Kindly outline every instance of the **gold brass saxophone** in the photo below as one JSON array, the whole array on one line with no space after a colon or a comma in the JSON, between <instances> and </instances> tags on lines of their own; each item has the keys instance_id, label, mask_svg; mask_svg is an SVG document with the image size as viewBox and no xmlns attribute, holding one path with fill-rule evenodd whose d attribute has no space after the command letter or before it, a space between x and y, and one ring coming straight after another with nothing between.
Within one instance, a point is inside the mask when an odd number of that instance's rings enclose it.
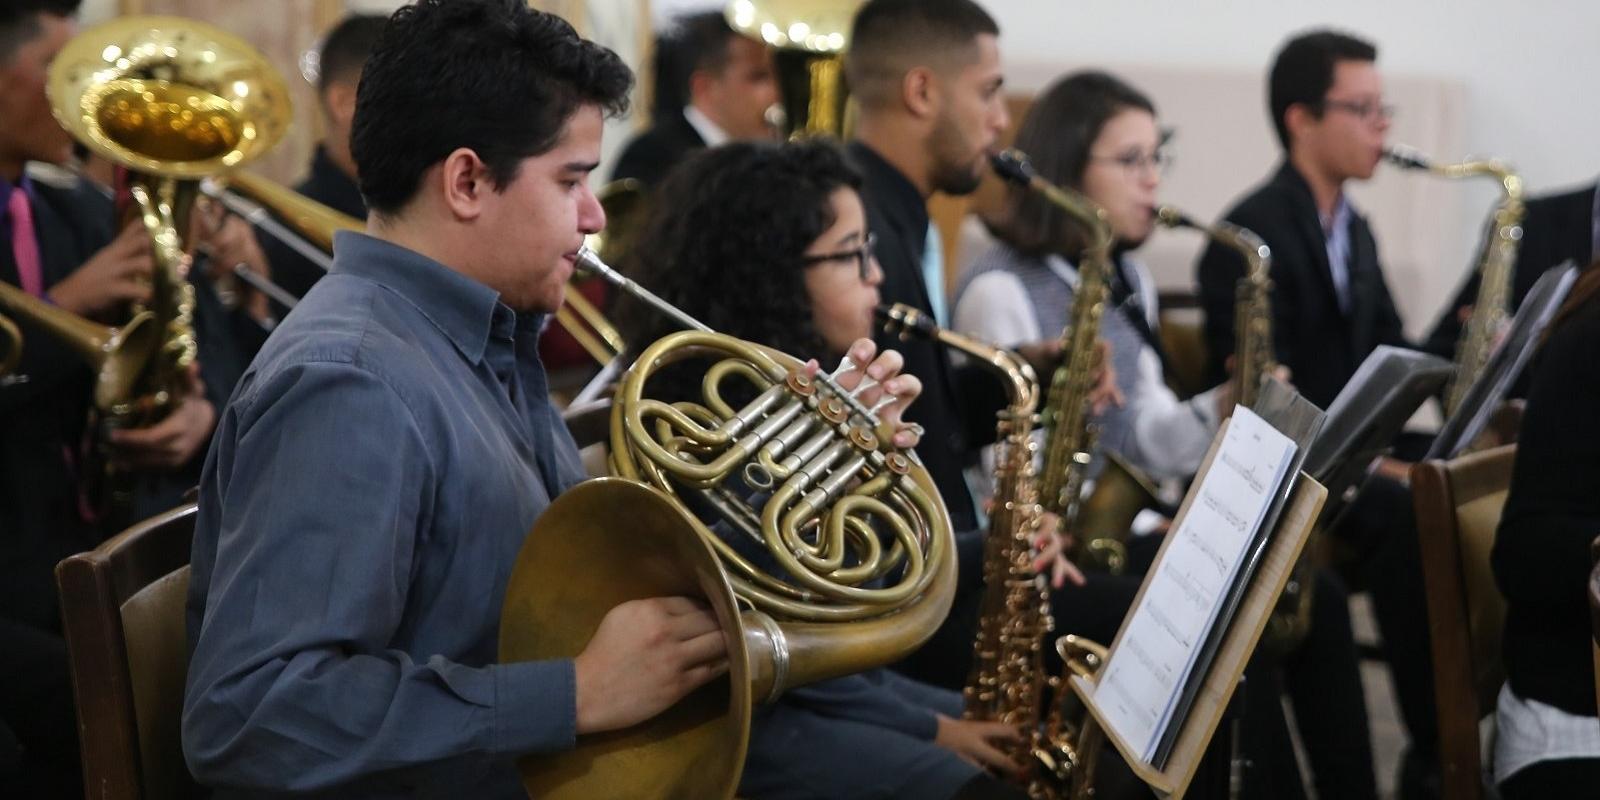
<instances>
[{"instance_id":1,"label":"gold brass saxophone","mask_svg":"<svg viewBox=\"0 0 1600 800\"><path fill-rule=\"evenodd\" d=\"M1480 376L1510 315L1511 287L1516 260L1522 237L1522 221L1525 214L1522 179L1510 166L1496 159L1468 161L1452 164L1438 164L1409 148L1395 147L1384 150L1384 157L1392 164L1408 170L1417 170L1452 179L1487 177L1495 179L1503 196L1493 212L1493 233L1480 255L1476 268L1480 281L1475 303L1458 341L1455 360L1456 370L1446 392L1444 408L1447 416L1454 413L1464 398L1467 390Z\"/></svg>"},{"instance_id":2,"label":"gold brass saxophone","mask_svg":"<svg viewBox=\"0 0 1600 800\"><path fill-rule=\"evenodd\" d=\"M835 379L846 369L813 375L800 361L764 347L718 334L611 269L585 247L577 264L689 327L649 345L621 378L613 403L610 450L614 477L587 482L559 496L529 534L507 587L500 634L501 662L570 658L580 652L606 612L620 602L651 595L702 595L715 610L729 641L729 676L701 688L663 714L628 730L581 738L573 751L519 760L526 789L537 798L650 797L696 798L731 797L741 773L753 702L771 701L789 688L894 662L919 647L944 619L954 597L956 573L952 527L934 484L913 453L898 449L876 413L891 397L869 408L857 397L870 380L847 392ZM667 403L647 396L653 374L688 357L712 359L702 383L702 402ZM716 536L691 509L716 519L728 537ZM727 398L744 390L755 399L736 407Z\"/></svg>"},{"instance_id":3,"label":"gold brass saxophone","mask_svg":"<svg viewBox=\"0 0 1600 800\"><path fill-rule=\"evenodd\" d=\"M985 586L969 677L962 694L967 719L1003 722L1024 731L1024 738L1006 753L1025 768L1022 778L1032 798L1088 797L1092 779L1092 752L1082 749L1081 725L1061 707L1061 681L1046 674L1041 653L1054 628L1047 586L1033 568L1034 540L1042 519L1035 459L1038 450L1033 438L1041 387L1031 366L1016 353L989 345L937 326L928 315L900 303L876 311L890 333L921 335L965 354L994 371L1007 388L1007 406L998 413L995 452L995 493L986 537L983 570ZM1070 669L1081 670L1103 657L1102 649L1070 635L1058 643ZM1047 701L1052 713L1041 718Z\"/></svg>"},{"instance_id":4,"label":"gold brass saxophone","mask_svg":"<svg viewBox=\"0 0 1600 800\"><path fill-rule=\"evenodd\" d=\"M1233 398L1237 405L1253 406L1263 381L1269 379L1277 369L1271 307L1271 250L1258 235L1246 228L1224 221L1208 226L1197 222L1174 207L1161 205L1156 212L1156 221L1168 228L1186 228L1198 231L1239 253L1245 260L1248 269L1236 284Z\"/></svg>"},{"instance_id":5,"label":"gold brass saxophone","mask_svg":"<svg viewBox=\"0 0 1600 800\"><path fill-rule=\"evenodd\" d=\"M1097 430L1091 420L1090 394L1100 365L1096 345L1109 291L1109 273L1113 235L1104 210L1081 194L1049 183L1035 173L1024 154L1013 150L991 155L992 167L1001 178L1041 195L1084 226L1090 234L1089 245L1078 261L1078 279L1068 323L1061 336L1063 364L1053 373L1043 420L1048 433L1040 482L1043 507L1060 518L1063 531L1074 538L1070 558L1079 565L1119 574L1126 566L1126 549L1121 532L1096 531L1093 539L1081 528L1084 484L1096 450Z\"/></svg>"},{"instance_id":6,"label":"gold brass saxophone","mask_svg":"<svg viewBox=\"0 0 1600 800\"><path fill-rule=\"evenodd\" d=\"M188 220L201 178L235 169L272 147L286 130L290 115L286 87L271 66L247 42L213 27L177 17L122 17L84 31L65 45L50 67L47 90L56 120L93 153L124 168L132 209L151 237L153 264L150 302L130 307L130 326L148 313L162 340L142 364L130 390L101 403L100 430L148 425L164 417L188 391L189 372L197 351L193 327L194 291L188 280ZM113 505L127 500L129 475L108 466L108 483ZM87 342L79 342L80 351L95 351Z\"/></svg>"}]
</instances>

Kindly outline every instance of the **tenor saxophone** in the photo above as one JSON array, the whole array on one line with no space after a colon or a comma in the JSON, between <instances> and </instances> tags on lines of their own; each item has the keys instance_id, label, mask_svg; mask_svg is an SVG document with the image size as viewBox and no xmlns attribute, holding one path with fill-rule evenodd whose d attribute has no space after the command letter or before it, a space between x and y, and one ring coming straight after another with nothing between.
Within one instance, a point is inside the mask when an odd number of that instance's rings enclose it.
<instances>
[{"instance_id":1,"label":"tenor saxophone","mask_svg":"<svg viewBox=\"0 0 1600 800\"><path fill-rule=\"evenodd\" d=\"M1510 166L1497 159L1476 160L1452 164L1438 164L1408 148L1396 147L1384 150L1384 156L1390 163L1405 169L1422 171L1452 179L1487 177L1494 179L1500 188L1502 196L1492 215L1493 233L1480 255L1475 269L1480 279L1479 290L1470 316L1464 325L1457 347L1455 361L1456 371L1446 391L1445 410L1447 416L1454 413L1464 399L1466 391L1482 375L1500 332L1510 316L1511 281L1522 236L1521 224L1525 214L1522 179Z\"/></svg>"}]
</instances>

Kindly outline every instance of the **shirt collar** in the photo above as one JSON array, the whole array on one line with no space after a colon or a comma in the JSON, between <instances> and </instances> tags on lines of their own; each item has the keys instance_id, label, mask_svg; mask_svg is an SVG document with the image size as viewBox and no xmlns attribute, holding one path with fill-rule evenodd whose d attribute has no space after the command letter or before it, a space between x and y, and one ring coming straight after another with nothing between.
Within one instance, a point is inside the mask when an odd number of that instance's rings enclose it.
<instances>
[{"instance_id":1,"label":"shirt collar","mask_svg":"<svg viewBox=\"0 0 1600 800\"><path fill-rule=\"evenodd\" d=\"M405 247L357 232L341 231L336 234L334 262L329 274L346 274L374 281L404 298L445 335L467 359L478 364L483 358L491 332L506 339L508 329L538 329L542 315L531 314L519 315L499 301L499 292L432 259Z\"/></svg>"},{"instance_id":2,"label":"shirt collar","mask_svg":"<svg viewBox=\"0 0 1600 800\"><path fill-rule=\"evenodd\" d=\"M684 118L702 139L707 147L714 147L719 146L729 141L731 137L718 125L696 107L691 104L685 107L683 111Z\"/></svg>"},{"instance_id":3,"label":"shirt collar","mask_svg":"<svg viewBox=\"0 0 1600 800\"><path fill-rule=\"evenodd\" d=\"M9 219L9 204L13 190L21 189L31 197L34 193L33 183L30 177L24 172L18 182L14 184L4 177L0 177L0 219ZM5 230L9 236L9 228Z\"/></svg>"},{"instance_id":4,"label":"shirt collar","mask_svg":"<svg viewBox=\"0 0 1600 800\"><path fill-rule=\"evenodd\" d=\"M907 176L867 145L858 140L849 144L849 152L857 167L863 172L865 183L874 199L885 204L880 210L902 224L912 233L920 236L928 226L927 200Z\"/></svg>"},{"instance_id":5,"label":"shirt collar","mask_svg":"<svg viewBox=\"0 0 1600 800\"><path fill-rule=\"evenodd\" d=\"M1328 215L1324 215L1319 212L1319 218L1326 236L1332 237L1347 229L1352 211L1345 195L1341 192L1337 197L1332 213Z\"/></svg>"}]
</instances>

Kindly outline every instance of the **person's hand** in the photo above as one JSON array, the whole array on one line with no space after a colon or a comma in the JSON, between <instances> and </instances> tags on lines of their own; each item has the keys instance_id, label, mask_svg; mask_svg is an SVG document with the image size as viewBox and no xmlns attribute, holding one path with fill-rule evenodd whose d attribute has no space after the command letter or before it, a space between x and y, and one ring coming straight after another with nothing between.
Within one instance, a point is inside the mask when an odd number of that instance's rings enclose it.
<instances>
[{"instance_id":1,"label":"person's hand","mask_svg":"<svg viewBox=\"0 0 1600 800\"><path fill-rule=\"evenodd\" d=\"M611 608L582 652L575 659L576 726L579 734L621 729L640 723L664 711L693 690L727 671L726 641L713 612L702 602L679 596L633 600Z\"/></svg>"},{"instance_id":2,"label":"person's hand","mask_svg":"<svg viewBox=\"0 0 1600 800\"><path fill-rule=\"evenodd\" d=\"M175 469L186 464L209 442L216 420L215 407L205 396L197 365L192 365L187 375L184 393L171 413L154 425L144 428L114 430L110 432L110 442L113 448L113 459L117 464L133 468Z\"/></svg>"},{"instance_id":3,"label":"person's hand","mask_svg":"<svg viewBox=\"0 0 1600 800\"><path fill-rule=\"evenodd\" d=\"M953 752L963 760L983 768L992 769L1008 776L1015 776L1021 772L1021 765L1011 760L996 746L996 742L1023 743L1023 735L1016 726L1000 722L955 719L937 714L937 728L935 744Z\"/></svg>"},{"instance_id":4,"label":"person's hand","mask_svg":"<svg viewBox=\"0 0 1600 800\"><path fill-rule=\"evenodd\" d=\"M109 244L49 290L46 295L56 306L80 316L90 317L111 311L129 302L149 302L151 291L151 274L154 266L150 238L141 224L135 223L128 226Z\"/></svg>"},{"instance_id":5,"label":"person's hand","mask_svg":"<svg viewBox=\"0 0 1600 800\"><path fill-rule=\"evenodd\" d=\"M270 265L255 235L253 227L238 216L224 213L220 205L212 204L202 213L197 213L194 225L196 252L206 255L206 275L213 283L232 291L239 291L239 280L234 273L236 267L241 267L267 280L271 280ZM244 311L255 320L264 320L271 314L267 296L249 287L242 287L245 291Z\"/></svg>"},{"instance_id":6,"label":"person's hand","mask_svg":"<svg viewBox=\"0 0 1600 800\"><path fill-rule=\"evenodd\" d=\"M895 446L904 449L914 448L920 441L922 433L920 426L903 422L902 417L906 408L920 395L922 384L916 376L902 373L903 357L897 350L885 350L879 353L872 339L862 338L851 344L847 356L855 368L843 372L836 380L845 391L853 391L867 378L874 384L862 390L856 399L869 408L875 407L887 397L895 398L876 413L880 421L895 430L893 441ZM814 374L822 368L813 360L807 364L808 373Z\"/></svg>"},{"instance_id":7,"label":"person's hand","mask_svg":"<svg viewBox=\"0 0 1600 800\"><path fill-rule=\"evenodd\" d=\"M1094 385L1088 396L1092 411L1096 415L1102 414L1111 407L1121 407L1125 402L1125 398L1117 384L1117 375L1112 359L1112 347L1109 341L1102 339L1097 341L1093 352L1094 374L1093 372Z\"/></svg>"},{"instance_id":8,"label":"person's hand","mask_svg":"<svg viewBox=\"0 0 1600 800\"><path fill-rule=\"evenodd\" d=\"M1018 345L1015 350L1034 370L1039 379L1048 383L1050 377L1061 363L1062 345L1060 339L1047 339L1041 341Z\"/></svg>"},{"instance_id":9,"label":"person's hand","mask_svg":"<svg viewBox=\"0 0 1600 800\"><path fill-rule=\"evenodd\" d=\"M1032 567L1037 574L1049 568L1051 575L1050 581L1053 588L1061 588L1069 581L1076 586L1083 586L1086 578L1066 554L1072 538L1064 532L1060 517L1050 512L1042 512L1034 542L1035 554Z\"/></svg>"}]
</instances>

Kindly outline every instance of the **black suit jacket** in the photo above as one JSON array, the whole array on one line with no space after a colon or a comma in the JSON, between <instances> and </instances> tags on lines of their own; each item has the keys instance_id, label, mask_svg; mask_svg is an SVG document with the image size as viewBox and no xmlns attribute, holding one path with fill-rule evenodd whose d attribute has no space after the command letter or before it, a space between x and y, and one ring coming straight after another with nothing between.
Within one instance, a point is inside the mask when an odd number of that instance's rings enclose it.
<instances>
[{"instance_id":1,"label":"black suit jacket","mask_svg":"<svg viewBox=\"0 0 1600 800\"><path fill-rule=\"evenodd\" d=\"M93 546L98 536L78 515L76 465L67 456L83 439L92 378L81 357L43 328L15 317L24 337L22 358L14 377L25 381L0 382L0 586L0 615L45 630L59 629L52 569L61 558ZM81 182L65 189L35 181L31 197L45 289L60 282L112 239L114 212L109 198ZM10 245L0 247L0 279L13 286L19 285L17 266Z\"/></svg>"},{"instance_id":2,"label":"black suit jacket","mask_svg":"<svg viewBox=\"0 0 1600 800\"><path fill-rule=\"evenodd\" d=\"M689 155L705 147L706 142L680 112L659 120L652 127L629 142L622 151L611 176L612 181L630 178L637 179L647 186L657 186L671 170Z\"/></svg>"},{"instance_id":3,"label":"black suit jacket","mask_svg":"<svg viewBox=\"0 0 1600 800\"><path fill-rule=\"evenodd\" d=\"M923 392L905 416L926 430L917 451L940 490L957 532L976 528L976 512L962 470L977 460L977 449L993 440L996 413L1003 403L1003 386L979 366L954 368L943 347L919 337L904 339L880 331L877 338L880 349L896 349L904 355L904 372L917 376L923 384ZM862 196L870 229L876 237L876 257L885 276L879 288L882 304L904 303L931 315L931 302L921 268L929 225L925 199L904 175L868 147L858 142L850 144L847 152L864 177Z\"/></svg>"},{"instance_id":4,"label":"black suit jacket","mask_svg":"<svg viewBox=\"0 0 1600 800\"><path fill-rule=\"evenodd\" d=\"M1570 260L1581 269L1593 262L1593 226L1596 186L1592 185L1579 190L1527 200L1523 225L1523 234L1513 274L1511 309L1515 313L1536 281L1548 270ZM1474 305L1481 282L1474 262L1468 269L1466 279L1429 334L1424 349L1446 358L1453 358L1462 328L1459 315L1462 309ZM1486 230L1485 238L1492 233Z\"/></svg>"},{"instance_id":5,"label":"black suit jacket","mask_svg":"<svg viewBox=\"0 0 1600 800\"><path fill-rule=\"evenodd\" d=\"M1226 213L1224 219L1257 232L1272 250L1273 320L1278 361L1290 369L1295 387L1315 404L1326 409L1357 367L1380 344L1407 346L1401 322L1381 270L1375 241L1364 217L1353 213L1350 222L1350 308L1347 314L1339 305L1326 252L1326 240L1308 183L1286 162L1275 174ZM1203 253L1197 268L1212 381L1226 378L1225 361L1234 351L1235 284L1246 268L1243 258L1232 249L1213 244Z\"/></svg>"}]
</instances>

